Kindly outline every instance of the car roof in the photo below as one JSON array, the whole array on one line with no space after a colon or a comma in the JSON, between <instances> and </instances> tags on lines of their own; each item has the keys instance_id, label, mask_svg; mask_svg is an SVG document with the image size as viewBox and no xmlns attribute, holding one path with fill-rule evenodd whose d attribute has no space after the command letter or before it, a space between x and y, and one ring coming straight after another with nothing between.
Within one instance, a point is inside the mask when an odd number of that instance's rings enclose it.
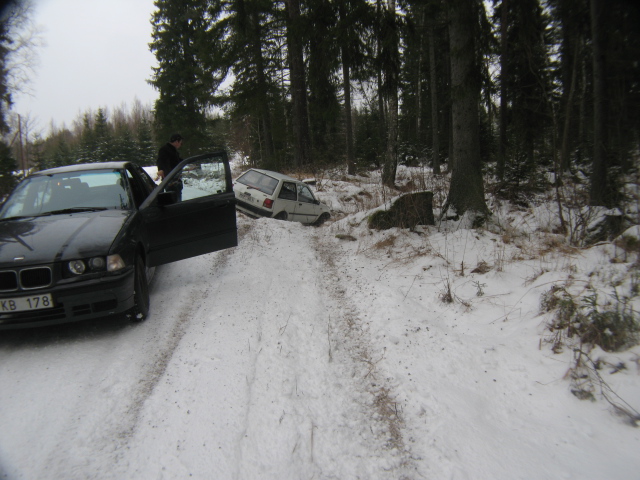
<instances>
[{"instance_id":1,"label":"car roof","mask_svg":"<svg viewBox=\"0 0 640 480\"><path fill-rule=\"evenodd\" d=\"M132 165L132 162L124 161L114 161L112 162L86 163L69 165L42 170L34 173L31 175L46 175L62 173L70 173L78 171L96 170L103 169L124 169L128 165Z\"/></svg>"},{"instance_id":2,"label":"car roof","mask_svg":"<svg viewBox=\"0 0 640 480\"><path fill-rule=\"evenodd\" d=\"M253 168L249 170L251 170L268 175L278 180L285 180L297 182L301 181L294 178L284 174L268 170L258 169Z\"/></svg>"}]
</instances>

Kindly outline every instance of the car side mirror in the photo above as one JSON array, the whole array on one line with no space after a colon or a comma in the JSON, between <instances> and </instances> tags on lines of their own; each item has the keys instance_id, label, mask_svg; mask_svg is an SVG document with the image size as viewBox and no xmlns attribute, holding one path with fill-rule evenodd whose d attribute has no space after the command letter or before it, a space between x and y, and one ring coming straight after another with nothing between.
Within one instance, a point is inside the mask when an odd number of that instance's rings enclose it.
<instances>
[{"instance_id":1,"label":"car side mirror","mask_svg":"<svg viewBox=\"0 0 640 480\"><path fill-rule=\"evenodd\" d=\"M157 201L159 206L167 206L176 203L177 197L177 193L174 191L166 191L166 192L159 193L157 197Z\"/></svg>"}]
</instances>

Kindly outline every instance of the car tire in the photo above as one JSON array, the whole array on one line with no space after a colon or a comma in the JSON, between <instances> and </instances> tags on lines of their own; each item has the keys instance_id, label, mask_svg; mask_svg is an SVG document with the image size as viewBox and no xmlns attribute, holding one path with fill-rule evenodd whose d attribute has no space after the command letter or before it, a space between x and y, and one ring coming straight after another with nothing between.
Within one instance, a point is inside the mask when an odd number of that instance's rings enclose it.
<instances>
[{"instance_id":1,"label":"car tire","mask_svg":"<svg viewBox=\"0 0 640 480\"><path fill-rule=\"evenodd\" d=\"M280 220L284 220L285 222L288 218L287 212L283 211L281 212L280 212L273 218Z\"/></svg>"},{"instance_id":2,"label":"car tire","mask_svg":"<svg viewBox=\"0 0 640 480\"><path fill-rule=\"evenodd\" d=\"M321 214L319 218L315 221L313 225L316 226L320 226L326 222L330 217L330 214L325 212L326 213Z\"/></svg>"},{"instance_id":3,"label":"car tire","mask_svg":"<svg viewBox=\"0 0 640 480\"><path fill-rule=\"evenodd\" d=\"M146 267L144 261L140 255L138 255L135 262L134 285L134 305L128 313L128 317L134 322L142 322L147 318L150 307L150 303L149 286L146 273Z\"/></svg>"}]
</instances>

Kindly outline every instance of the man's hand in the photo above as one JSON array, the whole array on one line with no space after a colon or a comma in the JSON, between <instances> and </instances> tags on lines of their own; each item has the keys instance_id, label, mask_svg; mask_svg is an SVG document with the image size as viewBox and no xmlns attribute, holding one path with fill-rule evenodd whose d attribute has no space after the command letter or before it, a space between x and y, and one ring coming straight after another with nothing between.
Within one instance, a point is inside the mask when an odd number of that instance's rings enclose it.
<instances>
[{"instance_id":1,"label":"man's hand","mask_svg":"<svg viewBox=\"0 0 640 480\"><path fill-rule=\"evenodd\" d=\"M159 170L157 171L156 180L163 180L165 176L164 172L163 170Z\"/></svg>"}]
</instances>

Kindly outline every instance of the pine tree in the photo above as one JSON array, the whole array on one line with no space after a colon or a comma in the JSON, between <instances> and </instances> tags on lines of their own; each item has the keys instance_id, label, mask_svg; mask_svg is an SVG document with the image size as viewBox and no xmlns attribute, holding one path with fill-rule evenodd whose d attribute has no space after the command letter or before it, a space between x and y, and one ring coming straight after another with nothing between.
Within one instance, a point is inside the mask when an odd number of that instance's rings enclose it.
<instances>
[{"instance_id":1,"label":"pine tree","mask_svg":"<svg viewBox=\"0 0 640 480\"><path fill-rule=\"evenodd\" d=\"M97 147L91 112L86 112L83 117L81 133L79 141L78 154L78 161L81 163L91 163L99 161L96 153Z\"/></svg>"},{"instance_id":2,"label":"pine tree","mask_svg":"<svg viewBox=\"0 0 640 480\"><path fill-rule=\"evenodd\" d=\"M142 118L138 124L137 131L137 138L138 144L137 148L138 154L138 158L137 162L142 165L150 166L151 165L155 165L157 154L157 149L156 149L150 122L146 118Z\"/></svg>"},{"instance_id":3,"label":"pine tree","mask_svg":"<svg viewBox=\"0 0 640 480\"><path fill-rule=\"evenodd\" d=\"M66 138L66 132L62 132L58 134L56 141L56 147L51 157L51 160L47 162L51 167L55 167L69 165L75 163L73 157L72 150Z\"/></svg>"},{"instance_id":4,"label":"pine tree","mask_svg":"<svg viewBox=\"0 0 640 480\"><path fill-rule=\"evenodd\" d=\"M206 114L213 101L213 93L219 85L221 79L210 59L210 51L215 50L217 40L211 28L209 5L208 0L155 0L156 10L152 17L153 32L150 47L158 62L150 82L159 92L159 97L155 104L156 130L160 142L166 142L172 133L181 133L186 140L182 154L186 156L196 152L209 143L206 137Z\"/></svg>"},{"instance_id":5,"label":"pine tree","mask_svg":"<svg viewBox=\"0 0 640 480\"><path fill-rule=\"evenodd\" d=\"M111 126L108 121L106 113L101 107L96 114L94 125L95 150L94 157L94 161L101 162L114 161L115 153L114 139Z\"/></svg>"},{"instance_id":6,"label":"pine tree","mask_svg":"<svg viewBox=\"0 0 640 480\"><path fill-rule=\"evenodd\" d=\"M141 163L139 156L138 143L135 138L132 131L129 129L124 129L115 136L113 146L113 154L112 159L119 161L130 161L136 163Z\"/></svg>"},{"instance_id":7,"label":"pine tree","mask_svg":"<svg viewBox=\"0 0 640 480\"><path fill-rule=\"evenodd\" d=\"M274 5L270 0L231 0L229 7L229 15L222 24L228 28L229 56L231 68L236 80L231 88L230 97L231 114L235 121L243 125L249 137L251 151L246 153L252 157L256 163L266 167L277 168L279 164L276 152L276 142L279 146L286 142L281 135L276 135L274 125L281 123L280 127L287 122L274 123L273 119L277 114L277 110L279 90L276 75L280 67L281 59L278 55L281 39L275 34Z\"/></svg>"}]
</instances>

